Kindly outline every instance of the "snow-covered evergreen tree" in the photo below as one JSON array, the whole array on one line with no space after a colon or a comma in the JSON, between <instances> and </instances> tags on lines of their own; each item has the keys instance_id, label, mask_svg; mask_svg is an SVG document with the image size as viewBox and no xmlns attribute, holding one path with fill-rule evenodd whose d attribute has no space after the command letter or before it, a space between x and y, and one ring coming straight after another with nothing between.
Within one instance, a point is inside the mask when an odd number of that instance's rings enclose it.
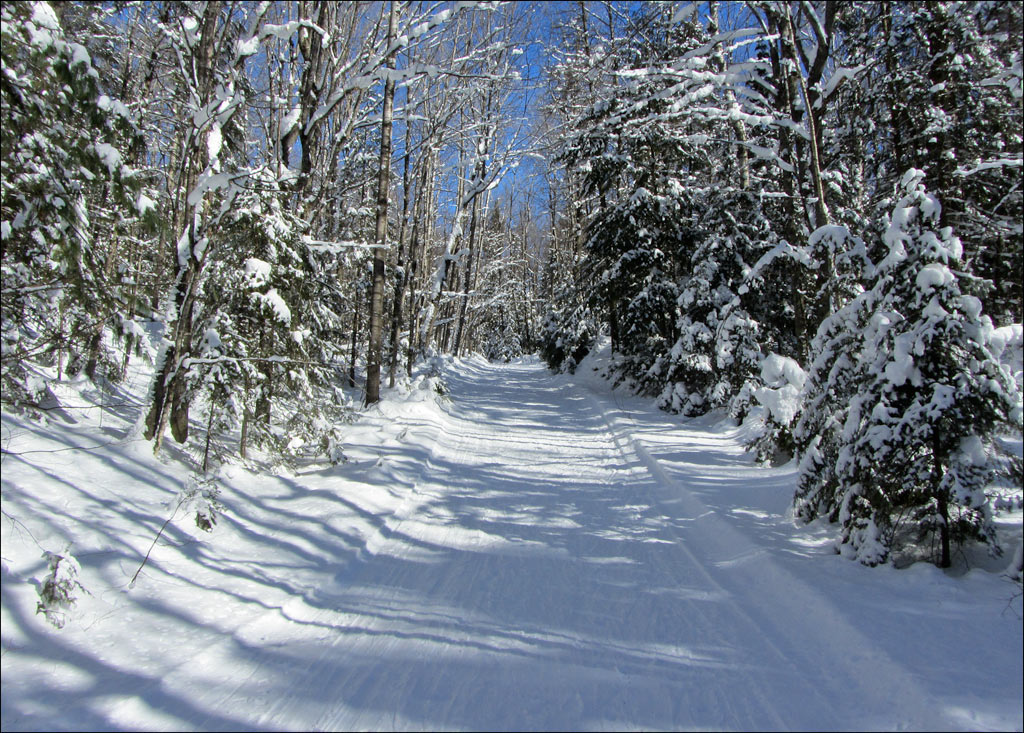
<instances>
[{"instance_id":1,"label":"snow-covered evergreen tree","mask_svg":"<svg viewBox=\"0 0 1024 733\"><path fill-rule=\"evenodd\" d=\"M590 308L605 315L614 349L620 356L620 375L632 379L640 389L655 395L663 388L666 364L663 358L678 340L680 279L687 268L693 240L691 223L702 206L698 176L711 165L705 123L687 114L687 104L697 104L714 91L695 71L703 65L703 58L686 58L703 40L703 28L696 22L677 23L662 7L634 19L637 32L644 40L631 50L630 67L619 71L613 98L599 102L584 114L564 156L570 167L581 175L586 191L597 199L597 210L588 226L587 257L581 273L591 283Z\"/></svg>"},{"instance_id":2,"label":"snow-covered evergreen tree","mask_svg":"<svg viewBox=\"0 0 1024 733\"><path fill-rule=\"evenodd\" d=\"M1001 427L1022 425L1021 396L1011 376L993 355L990 344L994 330L977 297L963 291L972 279L963 272L963 248L949 227L938 227L941 203L925 190L923 172L911 169L901 182L905 194L893 211L883 240L888 252L874 273L873 285L823 325L819 333L807 409L799 429L807 443L796 500L799 514L807 520L825 514L842 524L840 551L871 565L887 561L894 550L929 536L938 537L937 563L944 568L950 565L951 543L974 539L990 542L995 534L985 490L998 469L995 438Z\"/></svg>"},{"instance_id":3,"label":"snow-covered evergreen tree","mask_svg":"<svg viewBox=\"0 0 1024 733\"><path fill-rule=\"evenodd\" d=\"M664 359L663 384L660 405L673 411L695 414L729 406L760 366L763 346L769 346L755 313L765 309L763 281L750 281L751 262L771 240L771 230L756 195L742 191L724 191L706 196L708 207L697 219L700 226L693 230L686 249L689 253L688 274L681 282L679 295L678 338Z\"/></svg>"},{"instance_id":4,"label":"snow-covered evergreen tree","mask_svg":"<svg viewBox=\"0 0 1024 733\"><path fill-rule=\"evenodd\" d=\"M126 150L138 140L126 106L104 93L87 47L68 39L52 7L46 2L5 2L2 11L2 149L0 161L3 183L0 222L2 241L2 377L5 400L36 402L34 390L26 384L25 366L29 360L56 365L59 374L66 361L94 359L103 327L117 322L120 309L115 292L119 274L114 255L116 230L123 231L151 202L140 194L139 180L126 161Z\"/></svg>"},{"instance_id":5,"label":"snow-covered evergreen tree","mask_svg":"<svg viewBox=\"0 0 1024 733\"><path fill-rule=\"evenodd\" d=\"M580 362L587 355L602 332L599 319L585 302L580 302L574 297L574 292L570 289L557 296L548 315L542 323L539 339L540 354L550 368L559 371L573 373Z\"/></svg>"},{"instance_id":6,"label":"snow-covered evergreen tree","mask_svg":"<svg viewBox=\"0 0 1024 733\"><path fill-rule=\"evenodd\" d=\"M830 314L821 324L811 345L811 357L804 384L798 399L797 420L788 434L785 426L770 423L756 445L761 459L780 449L794 449L801 457L800 488L797 497L798 516L807 522L822 514L837 522L840 506L840 486L834 469L842 446L842 429L862 371L858 360L859 340L863 325L864 285L874 274L874 267L867 257L865 242L851 235L845 227L831 226L817 230L812 236L812 242L824 247L834 265L832 276L825 281L835 300Z\"/></svg>"},{"instance_id":7,"label":"snow-covered evergreen tree","mask_svg":"<svg viewBox=\"0 0 1024 733\"><path fill-rule=\"evenodd\" d=\"M943 1L939 2L891 4L890 33L884 56L891 56L881 98L889 99L889 125L880 129L888 160L881 189L893 184L911 166L926 171L930 189L943 203L942 226L952 226L964 242L966 267L973 273L991 281L993 288L978 293L990 314L1002 325L1022 319L1021 285L1024 250L1020 233L1024 202L1022 155L1024 151L1024 114L1021 103L1021 28L1024 12L1015 4Z\"/></svg>"}]
</instances>

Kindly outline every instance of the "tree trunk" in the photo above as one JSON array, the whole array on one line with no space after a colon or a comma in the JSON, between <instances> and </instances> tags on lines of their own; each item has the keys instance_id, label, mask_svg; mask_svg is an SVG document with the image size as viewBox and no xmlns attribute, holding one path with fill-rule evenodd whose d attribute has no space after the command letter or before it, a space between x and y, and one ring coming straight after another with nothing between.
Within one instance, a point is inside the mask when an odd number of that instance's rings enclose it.
<instances>
[{"instance_id":1,"label":"tree trunk","mask_svg":"<svg viewBox=\"0 0 1024 733\"><path fill-rule=\"evenodd\" d=\"M461 352L465 329L466 319L472 282L472 273L474 261L475 242L478 216L478 201L474 200L471 214L469 231L467 260L464 273L463 294L459 308L459 317L454 346L454 353L458 356Z\"/></svg>"},{"instance_id":2,"label":"tree trunk","mask_svg":"<svg viewBox=\"0 0 1024 733\"><path fill-rule=\"evenodd\" d=\"M102 319L98 319L91 332L87 347L87 361L84 371L89 380L96 383L97 371L102 341L104 321Z\"/></svg>"},{"instance_id":3,"label":"tree trunk","mask_svg":"<svg viewBox=\"0 0 1024 733\"><path fill-rule=\"evenodd\" d=\"M249 377L247 375L243 377L244 383L242 414L239 442L239 456L244 460L247 456L247 451L248 433L251 420L251 412L249 405L248 397L250 393L251 386Z\"/></svg>"},{"instance_id":4,"label":"tree trunk","mask_svg":"<svg viewBox=\"0 0 1024 733\"><path fill-rule=\"evenodd\" d=\"M618 300L613 298L609 308L609 324L611 348L612 354L617 353L620 340L618 318Z\"/></svg>"},{"instance_id":5,"label":"tree trunk","mask_svg":"<svg viewBox=\"0 0 1024 733\"><path fill-rule=\"evenodd\" d=\"M932 493L937 503L937 507L941 522L939 529L940 541L940 555L938 567L947 569L951 564L950 545L949 508L948 503L949 497L948 492L941 487L942 479L948 455L942 448L940 436L936 433L932 437L932 468L931 477Z\"/></svg>"},{"instance_id":6,"label":"tree trunk","mask_svg":"<svg viewBox=\"0 0 1024 733\"><path fill-rule=\"evenodd\" d=\"M395 387L395 378L400 348L400 339L403 322L403 296L409 280L409 258L407 254L408 249L405 244L405 238L410 198L410 156L409 149L411 138L411 126L407 123L406 128L404 163L403 168L403 199L398 242L399 247L396 265L395 289L392 312L391 337L391 348L389 366L389 387ZM408 107L408 95L406 104Z\"/></svg>"},{"instance_id":7,"label":"tree trunk","mask_svg":"<svg viewBox=\"0 0 1024 733\"><path fill-rule=\"evenodd\" d=\"M183 372L173 381L170 417L170 424L172 436L179 444L183 444L187 441L189 433L189 401Z\"/></svg>"},{"instance_id":8,"label":"tree trunk","mask_svg":"<svg viewBox=\"0 0 1024 733\"><path fill-rule=\"evenodd\" d=\"M154 440L154 454L159 453L167 424L174 416L173 433L176 440L183 443L188 433L188 401L180 366L191 351L191 320L201 264L197 258L196 245L202 232L197 232L199 218L205 203L201 200L175 209L183 214L180 228L187 247L175 246L176 266L173 295L175 324L173 344L168 347L155 379L152 402L146 420L145 438ZM194 52L195 76L194 92L201 99L210 100L213 89L213 64L218 20L222 3L212 2L205 7L199 44ZM179 195L182 202L187 203L189 194L198 178L198 170L208 164L208 142L196 127L188 135L186 148L179 169Z\"/></svg>"},{"instance_id":9,"label":"tree trunk","mask_svg":"<svg viewBox=\"0 0 1024 733\"><path fill-rule=\"evenodd\" d=\"M189 226L188 262L178 265L179 275L176 279L173 300L177 317L175 321L173 342L168 346L154 382L153 399L146 420L145 438L154 440L154 454L159 453L162 444L163 434L172 417L172 405L176 402L176 423L174 437L182 443L187 437L187 402L177 383L184 379L180 367L190 346L191 338L191 304L194 299L194 286L198 271L198 263L192 255L195 239L194 221ZM184 420L184 430L180 423Z\"/></svg>"},{"instance_id":10,"label":"tree trunk","mask_svg":"<svg viewBox=\"0 0 1024 733\"><path fill-rule=\"evenodd\" d=\"M421 231L424 227L421 223L426 211L430 210L429 203L433 193L427 189L427 181L431 179L431 172L433 168L432 160L428 158L423 165L420 184L417 189L422 195L413 207L413 220L410 237L409 254L408 290L409 336L407 347L406 372L408 377L412 378L412 371L417 349L422 347L420 328L420 310L422 306L422 293L417 293L418 282L417 277L421 255Z\"/></svg>"},{"instance_id":11,"label":"tree trunk","mask_svg":"<svg viewBox=\"0 0 1024 733\"><path fill-rule=\"evenodd\" d=\"M356 377L355 379L358 344L358 335L360 326L359 315L359 297L355 298L352 322L351 347L349 374L349 386L353 389L356 385Z\"/></svg>"},{"instance_id":12,"label":"tree trunk","mask_svg":"<svg viewBox=\"0 0 1024 733\"><path fill-rule=\"evenodd\" d=\"M385 269L383 249L375 249L370 302L370 329L367 359L366 405L374 404L380 400L380 374L382 345L383 299L385 284ZM390 73L386 78L382 113L380 157L377 192L376 231L375 240L378 245L385 246L387 238L387 223L393 111L395 83ZM386 66L389 70L395 68L395 52L391 47L397 31L397 16L394 1L390 3L387 39L388 55Z\"/></svg>"},{"instance_id":13,"label":"tree trunk","mask_svg":"<svg viewBox=\"0 0 1024 733\"><path fill-rule=\"evenodd\" d=\"M816 117L804 78L797 72L791 71L788 77L796 82L803 100L808 124L810 155L810 171L815 197L815 228L829 224L829 217L821 175L822 168L818 146L820 138ZM800 69L800 61L797 56L795 27L789 6L786 5L787 18L786 18L783 47L788 49L794 69ZM823 57L827 56L827 51L819 46L817 54Z\"/></svg>"},{"instance_id":14,"label":"tree trunk","mask_svg":"<svg viewBox=\"0 0 1024 733\"><path fill-rule=\"evenodd\" d=\"M944 568L949 568L951 565L949 517L948 500L944 493L940 493L938 497L938 506L939 512L942 522L940 526L940 536L941 556L937 567Z\"/></svg>"},{"instance_id":15,"label":"tree trunk","mask_svg":"<svg viewBox=\"0 0 1024 733\"><path fill-rule=\"evenodd\" d=\"M189 432L189 398L185 382L185 372L178 369L172 384L170 423L172 435L179 444L183 444L187 441ZM194 301L194 288L190 287L179 314L178 328L181 334L181 339L176 350L179 355L179 364L191 351L191 342ZM198 275L198 267L193 269L190 282L194 283ZM195 258L190 256L190 265Z\"/></svg>"},{"instance_id":16,"label":"tree trunk","mask_svg":"<svg viewBox=\"0 0 1024 733\"><path fill-rule=\"evenodd\" d=\"M747 140L746 130L743 122L738 118L732 120L731 124L737 141L735 148L740 189L745 191L750 189L749 166L749 153L746 146ZM719 4L716 0L712 0L708 5L708 35L714 37L718 35L720 26L719 15ZM720 73L724 73L727 65L721 42L715 44L712 54L715 69ZM731 109L739 110L735 92L732 86L726 86L724 93L725 98Z\"/></svg>"}]
</instances>

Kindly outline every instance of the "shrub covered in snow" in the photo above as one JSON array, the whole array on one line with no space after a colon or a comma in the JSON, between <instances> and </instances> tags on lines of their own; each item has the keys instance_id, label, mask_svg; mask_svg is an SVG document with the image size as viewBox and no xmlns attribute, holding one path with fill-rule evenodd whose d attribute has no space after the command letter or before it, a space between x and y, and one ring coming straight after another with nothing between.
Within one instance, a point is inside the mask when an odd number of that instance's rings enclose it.
<instances>
[{"instance_id":1,"label":"shrub covered in snow","mask_svg":"<svg viewBox=\"0 0 1024 733\"><path fill-rule=\"evenodd\" d=\"M782 454L789 455L794 451L792 428L802 404L802 393L807 375L795 360L772 353L762 361L760 380L761 386L752 387L750 391L753 398L762 408L764 428L751 446L760 462L773 459Z\"/></svg>"},{"instance_id":2,"label":"shrub covered in snow","mask_svg":"<svg viewBox=\"0 0 1024 733\"><path fill-rule=\"evenodd\" d=\"M62 555L44 550L43 557L48 563L48 574L38 585L39 600L36 612L43 613L48 622L58 629L63 628L67 620L67 613L76 602L78 591L87 592L78 579L80 572L80 566L67 547Z\"/></svg>"}]
</instances>

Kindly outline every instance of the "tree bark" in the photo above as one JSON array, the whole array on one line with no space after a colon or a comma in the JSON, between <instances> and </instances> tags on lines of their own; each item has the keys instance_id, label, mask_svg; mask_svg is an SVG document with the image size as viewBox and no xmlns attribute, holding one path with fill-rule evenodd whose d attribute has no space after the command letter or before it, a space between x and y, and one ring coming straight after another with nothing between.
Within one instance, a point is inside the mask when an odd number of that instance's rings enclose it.
<instances>
[{"instance_id":1,"label":"tree bark","mask_svg":"<svg viewBox=\"0 0 1024 733\"><path fill-rule=\"evenodd\" d=\"M195 248L201 234L197 230L198 220L205 203L201 200L180 209L187 220L182 222L186 247L176 247L176 273L172 298L175 322L173 343L168 346L154 382L153 398L146 420L145 438L154 440L154 454L159 453L165 429L173 419L172 432L176 440L183 443L188 435L188 399L181 367L191 351L193 305L201 267ZM205 7L199 44L195 51L195 91L201 100L210 100L213 88L213 67L218 19L223 3L211 2ZM206 139L194 127L188 137L188 146L180 167L179 194L186 203L188 194L197 179L197 171L208 163Z\"/></svg>"},{"instance_id":2,"label":"tree bark","mask_svg":"<svg viewBox=\"0 0 1024 733\"><path fill-rule=\"evenodd\" d=\"M407 124L406 129L403 171L403 199L398 242L399 248L396 263L395 289L393 302L391 332L391 348L389 364L389 387L394 388L400 345L401 328L403 323L402 305L404 293L409 281L409 259L405 239L410 199L410 158L411 126ZM406 103L408 108L408 96Z\"/></svg>"},{"instance_id":3,"label":"tree bark","mask_svg":"<svg viewBox=\"0 0 1024 733\"><path fill-rule=\"evenodd\" d=\"M370 329L367 359L366 405L374 404L380 400L380 378L382 343L383 301L385 282L385 267L383 249L374 249L373 272L370 302ZM376 231L375 240L378 245L385 246L387 238L387 223L394 96L395 84L392 75L388 74L385 83L381 128L380 158L377 191ZM387 39L388 55L385 67L390 70L395 68L395 51L392 47L397 30L397 16L394 0L390 3Z\"/></svg>"},{"instance_id":4,"label":"tree bark","mask_svg":"<svg viewBox=\"0 0 1024 733\"><path fill-rule=\"evenodd\" d=\"M464 273L463 288L463 295L459 308L459 316L454 345L454 353L458 356L461 352L464 335L468 305L472 283L471 279L474 261L476 235L479 203L475 198L472 206L469 229L467 252L467 260Z\"/></svg>"}]
</instances>

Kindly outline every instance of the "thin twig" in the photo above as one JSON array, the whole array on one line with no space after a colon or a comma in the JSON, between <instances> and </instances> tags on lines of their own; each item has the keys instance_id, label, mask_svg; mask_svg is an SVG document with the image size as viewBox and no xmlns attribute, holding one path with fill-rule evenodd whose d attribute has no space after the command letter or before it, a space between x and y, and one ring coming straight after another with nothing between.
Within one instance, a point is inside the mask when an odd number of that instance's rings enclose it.
<instances>
[{"instance_id":1,"label":"thin twig","mask_svg":"<svg viewBox=\"0 0 1024 733\"><path fill-rule=\"evenodd\" d=\"M182 497L173 511L161 527L153 541L142 562L129 583L129 588L133 588L137 577L147 562L151 553L165 528L174 517L186 498Z\"/></svg>"},{"instance_id":2,"label":"thin twig","mask_svg":"<svg viewBox=\"0 0 1024 733\"><path fill-rule=\"evenodd\" d=\"M39 548L45 551L45 549L32 532L23 522L12 515L5 510L0 509L0 513L14 524L21 526L24 530L32 539Z\"/></svg>"},{"instance_id":3,"label":"thin twig","mask_svg":"<svg viewBox=\"0 0 1024 733\"><path fill-rule=\"evenodd\" d=\"M12 451L5 449L0 449L3 455L8 455L21 456L30 454L45 453L53 453L77 450L81 450L86 451L121 443L123 439L119 439L91 446L72 446L64 448L44 450Z\"/></svg>"}]
</instances>

